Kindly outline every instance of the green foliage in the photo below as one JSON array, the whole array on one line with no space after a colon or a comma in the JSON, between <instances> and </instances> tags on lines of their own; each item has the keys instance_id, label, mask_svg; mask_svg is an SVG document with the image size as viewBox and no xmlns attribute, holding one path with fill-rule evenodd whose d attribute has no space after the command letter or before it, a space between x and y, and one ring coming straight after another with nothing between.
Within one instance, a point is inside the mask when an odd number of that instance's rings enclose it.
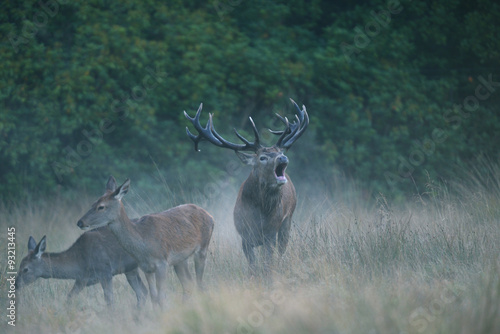
<instances>
[{"instance_id":1,"label":"green foliage","mask_svg":"<svg viewBox=\"0 0 500 334\"><path fill-rule=\"evenodd\" d=\"M158 168L168 182L181 178L186 181L183 186L196 187L207 182L206 176L225 170L233 155L203 144L201 153L195 154L184 129L187 124L182 112L194 113L200 102L204 102L205 116L212 111L218 131L230 138L232 127L248 131L248 116L252 115L259 128L280 126L272 117L274 111L292 116L288 96L306 105L311 117L311 128L289 153L293 155L290 173L305 176L307 171L321 170L322 177L329 178L340 172L359 181L364 189L395 195L408 195L423 187L428 177L451 178L449 164L463 164L481 152L495 160L499 158L496 145L500 131L498 57L500 6L489 1L470 2L450 0L437 2L382 1L336 4L326 1L213 1L144 1L130 0L125 2L79 1L70 2L4 1L0 15L1 54L0 71L0 192L5 200L24 196L26 190L47 194L61 188L100 189L108 174L138 179L145 184L155 180ZM470 105L479 85L490 94L475 105ZM484 89L484 80L492 82L490 92ZM461 114L453 105L470 108Z\"/></svg>"}]
</instances>

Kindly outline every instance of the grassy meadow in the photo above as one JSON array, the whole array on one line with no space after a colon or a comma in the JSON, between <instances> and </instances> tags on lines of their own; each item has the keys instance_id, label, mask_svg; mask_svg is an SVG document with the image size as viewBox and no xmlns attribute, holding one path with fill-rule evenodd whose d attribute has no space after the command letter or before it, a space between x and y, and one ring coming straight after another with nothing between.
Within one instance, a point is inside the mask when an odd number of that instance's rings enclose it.
<instances>
[{"instance_id":1,"label":"grassy meadow","mask_svg":"<svg viewBox=\"0 0 500 334\"><path fill-rule=\"evenodd\" d=\"M191 201L207 209L217 220L210 248L204 280L208 291L202 294L197 293L183 303L180 284L172 269L169 275L169 303L165 311L154 308L149 300L143 310L135 309L135 296L122 274L113 278L116 308L107 311L100 284L87 288L70 304L66 304L66 296L74 281L41 279L17 293L16 327L7 326L6 241L8 226L16 226L17 267L27 252L27 241L31 234L38 242L43 235L47 235L47 251L62 251L71 245L82 232L76 226L77 221L99 194L88 194L77 199L59 198L39 200L1 208L1 290L2 320L0 327L2 333L320 333L500 333L500 168L492 163L486 176L472 170L463 174L459 182L444 184L431 180L412 200L395 203L380 194L367 201L354 186L339 182L312 188L295 180L299 196L291 238L286 254L275 270L273 283L268 285L246 276L247 265L232 220L232 211L238 186L222 183L212 197L201 194L180 194L174 198L165 184L161 195L146 194L132 184L131 191L124 200L129 216L134 217L150 212L162 210L185 201Z\"/></svg>"}]
</instances>

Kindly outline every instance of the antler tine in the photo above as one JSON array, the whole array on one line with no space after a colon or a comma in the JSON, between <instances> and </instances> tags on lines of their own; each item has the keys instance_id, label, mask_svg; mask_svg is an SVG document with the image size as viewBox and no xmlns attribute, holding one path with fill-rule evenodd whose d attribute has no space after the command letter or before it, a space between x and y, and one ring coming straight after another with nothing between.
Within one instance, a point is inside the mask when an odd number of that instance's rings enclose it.
<instances>
[{"instance_id":1,"label":"antler tine","mask_svg":"<svg viewBox=\"0 0 500 334\"><path fill-rule=\"evenodd\" d=\"M249 117L249 120L251 123L255 138L254 143L250 143L245 139L235 130L236 135L243 141L247 144L249 145L253 145L257 147L260 147L260 136L252 117Z\"/></svg>"},{"instance_id":2,"label":"antler tine","mask_svg":"<svg viewBox=\"0 0 500 334\"><path fill-rule=\"evenodd\" d=\"M301 115L303 110L300 109L298 105L294 100L290 98L290 100L295 106L298 111L299 115ZM303 104L303 109L305 109L305 107ZM303 118L300 119L303 120Z\"/></svg>"},{"instance_id":3,"label":"antler tine","mask_svg":"<svg viewBox=\"0 0 500 334\"><path fill-rule=\"evenodd\" d=\"M201 136L200 135L196 136L189 131L188 127L186 127L186 132L189 137L195 144L195 150L198 151L199 151L198 146L199 141L201 140ZM196 120L199 120L199 112L200 112L202 107L202 103L201 103L197 113L196 114L194 118L192 118L188 115L186 111L184 111L184 113L185 117L191 121L194 125Z\"/></svg>"},{"instance_id":4,"label":"antler tine","mask_svg":"<svg viewBox=\"0 0 500 334\"><path fill-rule=\"evenodd\" d=\"M281 136L279 138L275 145L278 147L280 147L282 142L287 135L290 131L290 124L287 118L288 117L284 117L278 114L275 115L285 124L285 130L281 131L276 131L270 130L271 133L276 134Z\"/></svg>"},{"instance_id":5,"label":"antler tine","mask_svg":"<svg viewBox=\"0 0 500 334\"><path fill-rule=\"evenodd\" d=\"M204 139L207 140L213 144L218 146L222 146L222 143L216 138L212 134L210 130L212 126L211 125L211 114L205 128L201 126L199 119L202 111L203 103L201 103L194 118L189 116L185 110L184 114L187 119L190 120L193 125L198 132L198 135L196 136L189 131L187 126L186 129L187 134L195 144L195 150L199 152L198 146L199 142Z\"/></svg>"},{"instance_id":6,"label":"antler tine","mask_svg":"<svg viewBox=\"0 0 500 334\"><path fill-rule=\"evenodd\" d=\"M293 123L289 123L287 118L276 114L285 124L286 128L282 131L270 131L274 134L280 135L280 137L274 146L280 147L285 149L289 149L296 140L303 134L307 127L309 123L309 118L305 106L303 105L301 110L292 98L289 100L294 104L298 111L298 115L295 115L295 120Z\"/></svg>"},{"instance_id":7,"label":"antler tine","mask_svg":"<svg viewBox=\"0 0 500 334\"><path fill-rule=\"evenodd\" d=\"M224 139L215 129L213 122L213 115L209 113L209 118L206 127L202 127L199 120L202 108L202 103L200 106L194 118L192 118L184 111L185 116L193 125L198 132L197 136L191 133L188 128L186 128L187 134L195 144L195 150L199 151L198 148L198 143L204 139L219 147L228 148L237 151L257 151L261 147L259 134L252 119L250 118L255 136L255 140L252 144L235 130L235 132L239 139L245 143L243 144L238 144L232 143Z\"/></svg>"},{"instance_id":8,"label":"antler tine","mask_svg":"<svg viewBox=\"0 0 500 334\"><path fill-rule=\"evenodd\" d=\"M287 118L282 116L277 113L275 114L285 125L287 129L289 127L289 123ZM268 129L271 133L275 134L280 135L286 131L282 130L274 130Z\"/></svg>"},{"instance_id":9,"label":"antler tine","mask_svg":"<svg viewBox=\"0 0 500 334\"><path fill-rule=\"evenodd\" d=\"M306 129L309 124L309 118L308 114L304 105L302 106L302 110L299 109L297 104L292 100L292 101L296 106L299 111L299 116L296 115L296 122L293 124L297 123L297 124L294 130L291 134L284 139L284 143L280 146L286 149L289 149L298 138L304 133Z\"/></svg>"},{"instance_id":10,"label":"antler tine","mask_svg":"<svg viewBox=\"0 0 500 334\"><path fill-rule=\"evenodd\" d=\"M236 151L257 151L261 147L260 142L260 137L258 131L252 118L249 116L250 123L251 121L253 132L254 130L255 139L253 143L248 140L241 135L236 129L233 129L237 137L245 143L243 144L235 144L228 141L223 138L215 129L212 124L211 131L214 136L224 145L220 147L224 147L232 149Z\"/></svg>"}]
</instances>

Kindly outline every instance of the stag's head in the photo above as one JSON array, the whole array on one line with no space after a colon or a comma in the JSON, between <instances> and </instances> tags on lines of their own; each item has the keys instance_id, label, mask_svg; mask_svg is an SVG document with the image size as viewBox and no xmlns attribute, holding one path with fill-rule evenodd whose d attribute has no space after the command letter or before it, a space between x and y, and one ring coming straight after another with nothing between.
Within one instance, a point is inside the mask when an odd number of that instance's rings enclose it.
<instances>
[{"instance_id":1,"label":"stag's head","mask_svg":"<svg viewBox=\"0 0 500 334\"><path fill-rule=\"evenodd\" d=\"M193 119L184 111L186 118L191 121L199 135L194 135L186 128L188 136L192 139L195 144L195 150L198 151L198 145L200 141L205 140L219 147L226 148L234 150L240 159L246 164L253 166L253 173L258 176L261 183L274 187L279 187L285 184L287 180L285 172L289 161L284 152L289 149L292 145L305 131L309 123L309 118L304 105L301 110L295 102L291 100L298 112L293 123L290 123L287 118L277 114L277 117L284 123L285 129L278 131L269 130L272 133L279 136L278 140L273 146L267 147L261 145L259 133L251 116L249 119L251 123L255 138L252 143L235 130L235 134L244 144L236 144L228 141L218 134L214 127L213 123L212 114L209 114L209 120L205 127L201 126L199 118L202 110L202 103ZM244 151L250 152L252 153L244 153Z\"/></svg>"}]
</instances>

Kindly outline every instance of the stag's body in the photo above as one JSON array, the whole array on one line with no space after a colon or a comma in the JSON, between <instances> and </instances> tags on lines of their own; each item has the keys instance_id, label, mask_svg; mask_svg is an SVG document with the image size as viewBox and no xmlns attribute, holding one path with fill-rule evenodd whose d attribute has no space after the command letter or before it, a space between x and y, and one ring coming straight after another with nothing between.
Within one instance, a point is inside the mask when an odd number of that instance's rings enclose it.
<instances>
[{"instance_id":1,"label":"stag's body","mask_svg":"<svg viewBox=\"0 0 500 334\"><path fill-rule=\"evenodd\" d=\"M107 191L78 222L78 226L84 229L107 225L125 250L136 260L139 266L145 273L148 283L152 301L163 306L166 294L164 285L168 266L173 266L186 294L191 290L192 281L187 264L188 258L193 255L198 286L202 290L202 278L204 270L206 256L214 224L213 218L203 209L193 204L181 205L160 213L146 215L140 218L136 224L132 224L125 211L121 198L128 191L129 179L117 189L114 178L110 177L107 187Z\"/></svg>"},{"instance_id":2,"label":"stag's body","mask_svg":"<svg viewBox=\"0 0 500 334\"><path fill-rule=\"evenodd\" d=\"M256 262L253 248L259 246L265 246L265 274L267 274L272 263L272 255L277 242L280 255L285 252L288 242L290 232L292 216L296 206L296 194L295 189L289 177L285 172L289 160L283 153L304 133L309 121L305 107L301 109L292 101L299 112L294 123L289 123L287 119L278 115L286 126L284 131L271 131L281 136L273 147L263 147L260 143L259 134L252 119L250 118L255 136L255 141L251 143L236 131L236 135L242 140L244 144L235 144L227 141L218 134L214 127L211 114L206 127L202 127L199 122L202 106L198 109L196 116L192 119L186 112L185 115L192 123L198 132L197 137L187 130L188 136L194 141L196 151L200 141L204 139L217 146L234 150L243 162L254 167L249 176L241 186L234 209L234 220L235 226L242 239L242 245L244 253L248 261L251 275L256 273ZM242 153L241 151L253 151L253 154Z\"/></svg>"},{"instance_id":3,"label":"stag's body","mask_svg":"<svg viewBox=\"0 0 500 334\"><path fill-rule=\"evenodd\" d=\"M16 281L16 285L18 289L33 282L38 278L74 279L75 283L68 295L68 301L82 291L84 287L100 283L103 289L106 303L111 306L113 302L112 276L124 273L128 282L136 293L138 307L142 305L146 299L148 292L139 275L136 261L119 245L117 240L108 228L104 227L97 230L87 232L80 236L71 247L62 252L52 253L45 253L45 236L38 245L31 236L28 243L28 255L22 260Z\"/></svg>"},{"instance_id":4,"label":"stag's body","mask_svg":"<svg viewBox=\"0 0 500 334\"><path fill-rule=\"evenodd\" d=\"M285 174L287 182L281 186L261 182L262 178L259 172L254 168L245 182L241 185L234 209L234 223L237 231L240 235L242 239L242 245L244 253L249 263L251 275L256 271L254 250L252 248L264 245L265 249L265 265L269 266L271 262L273 250L277 242L280 256L285 252L288 241L291 225L292 216L296 206L296 195L294 186L287 174Z\"/></svg>"}]
</instances>

